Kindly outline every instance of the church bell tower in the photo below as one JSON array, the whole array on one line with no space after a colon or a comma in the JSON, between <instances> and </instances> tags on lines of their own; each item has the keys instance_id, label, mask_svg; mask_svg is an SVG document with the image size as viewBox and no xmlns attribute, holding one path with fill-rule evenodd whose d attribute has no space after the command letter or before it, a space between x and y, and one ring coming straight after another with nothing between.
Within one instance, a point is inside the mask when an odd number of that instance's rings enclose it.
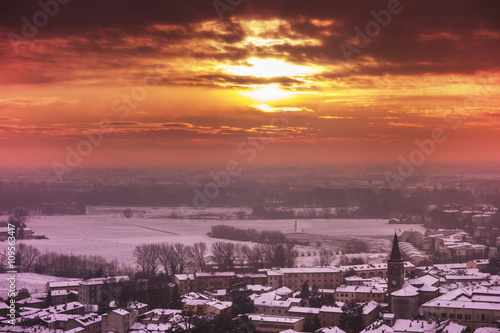
<instances>
[{"instance_id":1,"label":"church bell tower","mask_svg":"<svg viewBox=\"0 0 500 333\"><path fill-rule=\"evenodd\" d=\"M391 306L391 293L402 288L404 281L404 261L402 257L401 257L398 240L396 233L395 232L393 243L390 259L388 260L387 271L388 294L387 295L389 307L389 311L393 312L392 311Z\"/></svg>"}]
</instances>

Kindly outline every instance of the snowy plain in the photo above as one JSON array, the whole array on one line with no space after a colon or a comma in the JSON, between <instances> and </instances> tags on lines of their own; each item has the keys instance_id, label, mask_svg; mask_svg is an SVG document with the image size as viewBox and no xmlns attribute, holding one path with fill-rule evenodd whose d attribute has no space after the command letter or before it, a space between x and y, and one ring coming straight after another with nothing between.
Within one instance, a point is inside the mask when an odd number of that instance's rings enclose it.
<instances>
[{"instance_id":1,"label":"snowy plain","mask_svg":"<svg viewBox=\"0 0 500 333\"><path fill-rule=\"evenodd\" d=\"M52 251L60 253L80 255L100 255L109 260L116 259L121 262L130 264L134 262L132 253L135 246L142 243L171 242L179 242L190 245L198 241L205 241L209 246L214 242L227 240L210 238L207 234L213 225L222 224L242 228L253 228L257 230L279 230L286 234L295 232L295 221L297 221L297 232L320 235L343 236L389 236L396 231L412 230L426 231L422 225L389 225L385 219L303 219L268 220L237 219L234 214L239 211L250 213L250 209L230 208L205 208L131 207L134 216L126 219L122 213L127 207L93 206L87 208L87 215L73 216L30 216L27 225L37 234L43 234L50 239L36 239L22 241L37 247L41 252ZM184 218L171 218L176 215Z\"/></svg>"}]
</instances>

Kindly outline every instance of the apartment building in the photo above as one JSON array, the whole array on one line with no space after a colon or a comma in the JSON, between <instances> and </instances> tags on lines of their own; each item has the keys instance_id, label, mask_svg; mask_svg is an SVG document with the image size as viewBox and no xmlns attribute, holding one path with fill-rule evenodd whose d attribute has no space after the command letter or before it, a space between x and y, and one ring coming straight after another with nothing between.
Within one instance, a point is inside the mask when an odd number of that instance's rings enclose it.
<instances>
[{"instance_id":1,"label":"apartment building","mask_svg":"<svg viewBox=\"0 0 500 333\"><path fill-rule=\"evenodd\" d=\"M119 295L129 281L129 276L115 276L117 277L98 278L83 280L79 282L78 291L78 300L83 304L108 304Z\"/></svg>"},{"instance_id":2,"label":"apartment building","mask_svg":"<svg viewBox=\"0 0 500 333\"><path fill-rule=\"evenodd\" d=\"M252 322L255 327L256 331L261 332L272 332L272 333L284 331L290 329L299 332L303 331L304 322L304 318L300 317L280 316L273 315L253 314L247 314L248 317Z\"/></svg>"},{"instance_id":3,"label":"apartment building","mask_svg":"<svg viewBox=\"0 0 500 333\"><path fill-rule=\"evenodd\" d=\"M379 303L385 302L385 292L382 288L374 286L363 286L359 285L355 286L350 286L342 285L335 289L335 300L342 302L360 302L375 301Z\"/></svg>"},{"instance_id":4,"label":"apartment building","mask_svg":"<svg viewBox=\"0 0 500 333\"><path fill-rule=\"evenodd\" d=\"M322 326L334 326L339 325L341 316L343 312L341 307L345 304L340 302L335 306L322 306L319 310L319 316L320 322ZM358 304L363 307L362 321L365 327L369 325L378 319L380 306L376 301L371 301Z\"/></svg>"},{"instance_id":5,"label":"apartment building","mask_svg":"<svg viewBox=\"0 0 500 333\"><path fill-rule=\"evenodd\" d=\"M387 278L387 271L388 267L387 263L382 263L378 264L374 264L352 265L340 266L340 271L344 274L352 269L355 271L357 276L363 278L363 279L370 278L378 277L383 278ZM415 271L415 265L408 261L404 261L404 271L410 273Z\"/></svg>"},{"instance_id":6,"label":"apartment building","mask_svg":"<svg viewBox=\"0 0 500 333\"><path fill-rule=\"evenodd\" d=\"M314 268L283 268L275 270L271 270L267 271L268 277L268 284L274 288L278 288L284 286L293 290L300 290L303 284L306 282L311 286L315 285L322 289L331 289L340 285L342 281L341 273L339 269L334 267L316 267Z\"/></svg>"},{"instance_id":7,"label":"apartment building","mask_svg":"<svg viewBox=\"0 0 500 333\"><path fill-rule=\"evenodd\" d=\"M500 287L471 287L469 288L461 288L451 291L428 302L422 305L424 316L438 320L448 320L456 321L467 327L466 332L471 332L480 327L496 327L497 323L500 319Z\"/></svg>"},{"instance_id":8,"label":"apartment building","mask_svg":"<svg viewBox=\"0 0 500 333\"><path fill-rule=\"evenodd\" d=\"M179 288L179 292L182 294L192 291L202 291L210 288L219 289L227 289L230 285L230 280L237 275L233 272L199 272L201 273L187 274L176 274L174 277L174 281Z\"/></svg>"},{"instance_id":9,"label":"apartment building","mask_svg":"<svg viewBox=\"0 0 500 333\"><path fill-rule=\"evenodd\" d=\"M117 309L108 312L108 313L102 315L102 332L126 333L134 322L134 318L133 314L123 309Z\"/></svg>"}]
</instances>

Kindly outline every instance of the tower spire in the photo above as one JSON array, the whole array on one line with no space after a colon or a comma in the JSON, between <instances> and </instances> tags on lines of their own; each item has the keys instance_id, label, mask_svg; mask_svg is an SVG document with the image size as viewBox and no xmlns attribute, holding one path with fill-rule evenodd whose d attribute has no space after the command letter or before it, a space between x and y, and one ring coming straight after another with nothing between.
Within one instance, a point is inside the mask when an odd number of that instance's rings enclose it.
<instances>
[{"instance_id":1,"label":"tower spire","mask_svg":"<svg viewBox=\"0 0 500 333\"><path fill-rule=\"evenodd\" d=\"M396 232L395 231L393 242L392 251L390 257L391 260L399 260L403 259L401 257L398 240Z\"/></svg>"}]
</instances>

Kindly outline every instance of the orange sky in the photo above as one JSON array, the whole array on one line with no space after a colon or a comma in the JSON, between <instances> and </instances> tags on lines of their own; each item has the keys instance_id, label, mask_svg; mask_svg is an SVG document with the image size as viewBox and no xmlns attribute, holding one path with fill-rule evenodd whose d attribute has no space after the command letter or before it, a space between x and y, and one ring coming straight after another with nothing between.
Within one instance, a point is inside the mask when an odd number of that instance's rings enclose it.
<instances>
[{"instance_id":1,"label":"orange sky","mask_svg":"<svg viewBox=\"0 0 500 333\"><path fill-rule=\"evenodd\" d=\"M74 1L51 9L53 14L34 36L23 35L23 26L43 9L37 4L28 5L8 0L0 4L0 54L3 61L0 70L0 110L1 166L50 166L55 162L65 163L68 150L88 147L82 141L91 142L91 152L82 157L81 166L124 166L224 164L232 159L259 164L341 164L398 163L398 155L408 156L416 147L415 140L431 139L433 130L441 128L447 139L428 157L428 161L498 161L500 131L499 70L500 42L499 3L492 1L402 1L395 6L390 21L369 39L369 45L357 44L355 28L365 29L367 23L374 22L373 13L387 12L390 1L330 2L319 1L247 1L223 14L224 21L220 20L210 1L153 1L146 6L137 1ZM104 123L108 130L93 143L85 135L99 130ZM358 50L346 60L341 44ZM249 147L258 153L250 162Z\"/></svg>"}]
</instances>

